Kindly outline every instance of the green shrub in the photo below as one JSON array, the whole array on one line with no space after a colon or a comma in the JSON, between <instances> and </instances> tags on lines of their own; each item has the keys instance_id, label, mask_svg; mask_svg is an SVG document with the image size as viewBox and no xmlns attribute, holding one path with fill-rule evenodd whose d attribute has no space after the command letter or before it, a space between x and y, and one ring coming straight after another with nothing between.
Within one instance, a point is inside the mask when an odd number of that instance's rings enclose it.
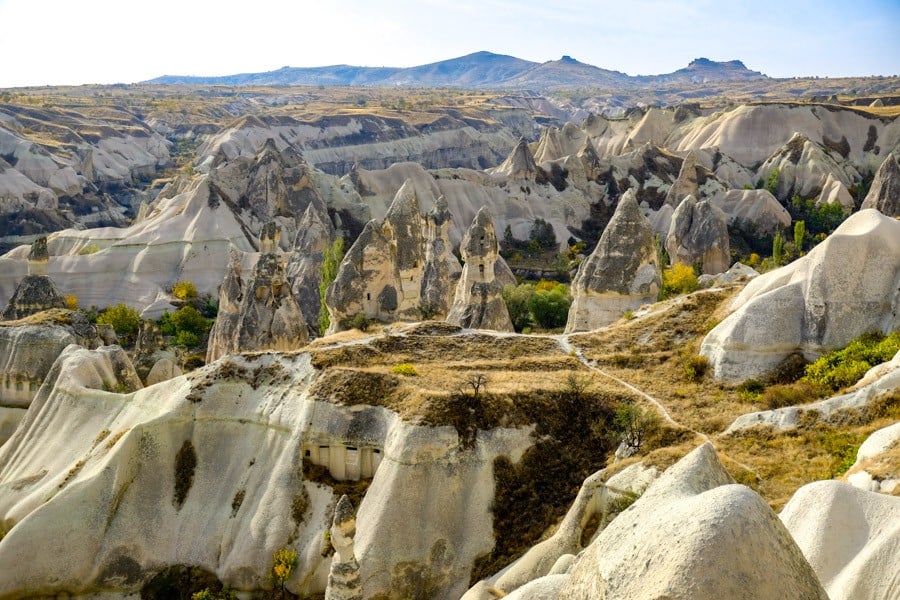
<instances>
[{"instance_id":1,"label":"green shrub","mask_svg":"<svg viewBox=\"0 0 900 600\"><path fill-rule=\"evenodd\" d=\"M535 286L530 284L521 284L517 286L511 285L505 286L502 292L502 296L506 305L511 321L516 332L522 333L532 324L531 317L531 312L529 306L531 298L535 293Z\"/></svg>"},{"instance_id":2,"label":"green shrub","mask_svg":"<svg viewBox=\"0 0 900 600\"><path fill-rule=\"evenodd\" d=\"M189 281L178 281L173 287L172 293L175 298L184 301L190 301L198 297L198 293L195 284Z\"/></svg>"},{"instance_id":3,"label":"green shrub","mask_svg":"<svg viewBox=\"0 0 900 600\"><path fill-rule=\"evenodd\" d=\"M408 363L402 363L395 365L392 369L392 373L405 376L419 376L415 368L412 364Z\"/></svg>"},{"instance_id":4,"label":"green shrub","mask_svg":"<svg viewBox=\"0 0 900 600\"><path fill-rule=\"evenodd\" d=\"M362 332L366 332L372 324L374 322L364 313L356 313L353 317L343 320L341 324L344 329L356 329Z\"/></svg>"},{"instance_id":5,"label":"green shrub","mask_svg":"<svg viewBox=\"0 0 900 600\"><path fill-rule=\"evenodd\" d=\"M202 316L196 309L191 306L184 306L170 316L170 321L175 330L176 334L182 332L188 332L200 336L208 331L211 327L211 322Z\"/></svg>"},{"instance_id":6,"label":"green shrub","mask_svg":"<svg viewBox=\"0 0 900 600\"><path fill-rule=\"evenodd\" d=\"M688 354L682 356L682 369L685 376L689 381L698 381L703 378L710 366L709 360L704 356L697 354Z\"/></svg>"},{"instance_id":7,"label":"green shrub","mask_svg":"<svg viewBox=\"0 0 900 600\"><path fill-rule=\"evenodd\" d=\"M666 269L662 273L663 284L660 293L660 299L665 299L697 290L699 286L696 274L691 266L679 263L677 263Z\"/></svg>"},{"instance_id":8,"label":"green shrub","mask_svg":"<svg viewBox=\"0 0 900 600\"><path fill-rule=\"evenodd\" d=\"M118 304L105 309L97 318L97 323L111 325L115 331L117 335L130 339L137 334L140 327L141 321L139 311L124 304Z\"/></svg>"},{"instance_id":9,"label":"green shrub","mask_svg":"<svg viewBox=\"0 0 900 600\"><path fill-rule=\"evenodd\" d=\"M530 298L528 304L534 322L544 329L552 329L565 326L571 302L569 298L567 289L564 284L558 284L551 290L537 290Z\"/></svg>"},{"instance_id":10,"label":"green shrub","mask_svg":"<svg viewBox=\"0 0 900 600\"><path fill-rule=\"evenodd\" d=\"M201 337L195 333L188 331L179 331L175 337L175 345L178 346L191 348L199 346L201 343Z\"/></svg>"},{"instance_id":11,"label":"green shrub","mask_svg":"<svg viewBox=\"0 0 900 600\"><path fill-rule=\"evenodd\" d=\"M808 382L801 381L793 383L773 385L767 388L758 396L759 400L767 409L772 410L788 406L795 406L809 403L818 399L823 395L821 388Z\"/></svg>"},{"instance_id":12,"label":"green shrub","mask_svg":"<svg viewBox=\"0 0 900 600\"><path fill-rule=\"evenodd\" d=\"M750 402L758 400L767 387L761 381L754 379L749 379L737 386L736 390L740 399L745 402Z\"/></svg>"},{"instance_id":13,"label":"green shrub","mask_svg":"<svg viewBox=\"0 0 900 600\"><path fill-rule=\"evenodd\" d=\"M900 330L887 336L879 332L869 332L853 340L845 348L827 353L806 367L805 375L803 380L835 391L854 384L873 366L890 360L900 349Z\"/></svg>"},{"instance_id":14,"label":"green shrub","mask_svg":"<svg viewBox=\"0 0 900 600\"><path fill-rule=\"evenodd\" d=\"M319 288L320 301L319 330L320 335L324 335L330 324L330 316L326 305L325 298L328 286L335 280L339 267L344 255L344 243L343 238L339 237L332 244L324 249L323 256L323 261L321 269L321 282Z\"/></svg>"}]
</instances>

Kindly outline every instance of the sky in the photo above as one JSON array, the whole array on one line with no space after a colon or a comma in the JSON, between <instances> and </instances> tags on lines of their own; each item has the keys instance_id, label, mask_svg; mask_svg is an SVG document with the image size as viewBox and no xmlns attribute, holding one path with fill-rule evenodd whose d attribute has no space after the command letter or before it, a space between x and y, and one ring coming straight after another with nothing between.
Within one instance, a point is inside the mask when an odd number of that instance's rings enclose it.
<instances>
[{"instance_id":1,"label":"sky","mask_svg":"<svg viewBox=\"0 0 900 600\"><path fill-rule=\"evenodd\" d=\"M485 50L541 62L569 55L583 62L636 75L667 73L686 66L692 59L742 60L747 67L774 77L900 75L900 0L739 0L555 0L319 0L253 0L249 2L189 0L0 0L0 28L4 58L0 71L0 89L19 86L138 82L163 75L220 75L274 70L283 66L304 67L342 64L403 67L424 64Z\"/></svg>"}]
</instances>

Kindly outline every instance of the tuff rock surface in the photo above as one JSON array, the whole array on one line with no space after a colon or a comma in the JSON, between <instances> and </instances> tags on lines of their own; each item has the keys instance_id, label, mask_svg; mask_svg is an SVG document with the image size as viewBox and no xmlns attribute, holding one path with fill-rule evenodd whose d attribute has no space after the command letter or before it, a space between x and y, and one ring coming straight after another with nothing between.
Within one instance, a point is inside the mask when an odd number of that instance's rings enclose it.
<instances>
[{"instance_id":1,"label":"tuff rock surface","mask_svg":"<svg viewBox=\"0 0 900 600\"><path fill-rule=\"evenodd\" d=\"M502 297L503 283L495 276L495 264L500 261L498 241L490 212L483 207L476 215L462 242L460 250L464 263L461 276L456 288L453 304L447 317L447 322L467 328L514 331L506 305Z\"/></svg>"},{"instance_id":2,"label":"tuff rock surface","mask_svg":"<svg viewBox=\"0 0 900 600\"><path fill-rule=\"evenodd\" d=\"M889 154L879 168L877 172L867 195L861 206L861 209L874 208L887 216L896 217L900 216L900 167L893 155Z\"/></svg>"},{"instance_id":3,"label":"tuff rock surface","mask_svg":"<svg viewBox=\"0 0 900 600\"><path fill-rule=\"evenodd\" d=\"M648 302L654 302L662 282L657 257L654 234L649 222L641 212L634 195L629 192L624 195L592 254L580 266L572 284L573 299L565 332L589 331L608 324L618 319L628 310L633 310Z\"/></svg>"},{"instance_id":4,"label":"tuff rock surface","mask_svg":"<svg viewBox=\"0 0 900 600\"><path fill-rule=\"evenodd\" d=\"M722 273L728 269L730 262L730 245L725 213L708 201L698 201L691 195L682 198L673 214L668 234L665 240L665 246L672 263L681 263L692 267L699 262L703 274L713 275Z\"/></svg>"},{"instance_id":5,"label":"tuff rock surface","mask_svg":"<svg viewBox=\"0 0 900 600\"><path fill-rule=\"evenodd\" d=\"M758 277L749 283L730 305L732 313L705 337L699 352L710 359L716 379L735 381L764 376L793 352L802 352L807 359L814 359L827 350L842 347L866 331L878 330L886 333L900 328L900 222L870 208L852 215L834 233L805 256L786 266Z\"/></svg>"}]
</instances>

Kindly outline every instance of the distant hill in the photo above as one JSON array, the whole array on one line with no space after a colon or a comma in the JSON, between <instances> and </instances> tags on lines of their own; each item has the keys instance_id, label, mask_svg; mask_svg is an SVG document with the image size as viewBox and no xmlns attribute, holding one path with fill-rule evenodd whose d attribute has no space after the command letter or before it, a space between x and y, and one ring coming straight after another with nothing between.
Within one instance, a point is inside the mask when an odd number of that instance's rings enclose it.
<instances>
[{"instance_id":1,"label":"distant hill","mask_svg":"<svg viewBox=\"0 0 900 600\"><path fill-rule=\"evenodd\" d=\"M158 84L237 85L285 85L449 87L503 89L528 89L539 90L581 87L609 87L657 85L671 83L698 83L732 81L766 78L762 73L747 69L741 61L716 62L705 58L694 59L688 66L673 73L649 76L633 76L580 62L566 55L558 60L539 63L485 51L481 51L461 57L408 68L368 67L341 65L307 68L284 67L273 71L212 77L166 75L144 82Z\"/></svg>"}]
</instances>

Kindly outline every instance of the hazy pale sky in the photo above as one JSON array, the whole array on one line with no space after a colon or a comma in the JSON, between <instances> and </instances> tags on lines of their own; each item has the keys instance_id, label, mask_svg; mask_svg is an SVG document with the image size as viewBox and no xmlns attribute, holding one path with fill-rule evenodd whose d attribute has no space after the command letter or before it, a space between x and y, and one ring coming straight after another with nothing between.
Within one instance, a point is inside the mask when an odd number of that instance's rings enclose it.
<instances>
[{"instance_id":1,"label":"hazy pale sky","mask_svg":"<svg viewBox=\"0 0 900 600\"><path fill-rule=\"evenodd\" d=\"M0 72L0 88L27 85L136 82L167 74L190 75L220 75L273 70L283 66L321 66L341 63L368 66L413 66L486 50L536 61L555 60L565 53L583 62L636 75L672 72L700 56L716 60L742 59L748 67L774 77L900 74L900 0L760 0L756 1L700 0L557 0L391 0L295 1L258 0L236 3L223 0L0 0L0 19L4 56Z\"/></svg>"}]
</instances>

